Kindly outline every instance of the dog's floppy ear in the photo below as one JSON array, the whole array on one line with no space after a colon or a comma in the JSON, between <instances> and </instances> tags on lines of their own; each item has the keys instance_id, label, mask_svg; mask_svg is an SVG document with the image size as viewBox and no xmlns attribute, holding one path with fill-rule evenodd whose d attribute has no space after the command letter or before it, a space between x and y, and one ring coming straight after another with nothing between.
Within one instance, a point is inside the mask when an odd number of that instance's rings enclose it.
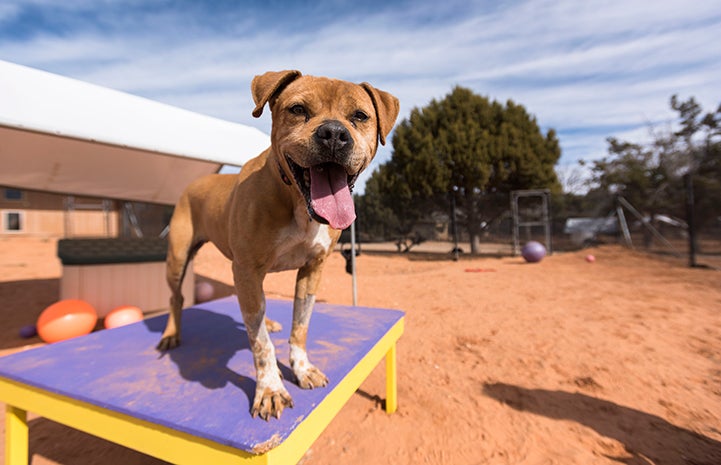
<instances>
[{"instance_id":1,"label":"dog's floppy ear","mask_svg":"<svg viewBox=\"0 0 721 465\"><path fill-rule=\"evenodd\" d=\"M251 114L256 118L262 115L265 104L269 102L271 98L288 84L297 78L301 76L301 72L296 70L284 70L286 71L268 72L254 77L251 84L251 89L254 101L256 106Z\"/></svg>"},{"instance_id":2,"label":"dog's floppy ear","mask_svg":"<svg viewBox=\"0 0 721 465\"><path fill-rule=\"evenodd\" d=\"M378 132L381 145L385 145L386 137L392 129L399 113L399 100L394 96L389 93L380 90L367 83L360 84L370 96L375 107L378 124Z\"/></svg>"}]
</instances>

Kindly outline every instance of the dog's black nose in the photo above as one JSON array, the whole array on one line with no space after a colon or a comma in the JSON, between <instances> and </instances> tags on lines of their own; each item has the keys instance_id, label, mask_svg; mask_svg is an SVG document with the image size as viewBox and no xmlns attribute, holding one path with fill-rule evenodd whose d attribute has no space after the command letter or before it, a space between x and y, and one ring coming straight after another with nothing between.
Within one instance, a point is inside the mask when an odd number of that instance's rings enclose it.
<instances>
[{"instance_id":1,"label":"dog's black nose","mask_svg":"<svg viewBox=\"0 0 721 465\"><path fill-rule=\"evenodd\" d=\"M325 122L317 128L314 137L316 143L328 149L332 153L342 153L351 149L354 143L350 133L342 123L336 120L333 120Z\"/></svg>"}]
</instances>

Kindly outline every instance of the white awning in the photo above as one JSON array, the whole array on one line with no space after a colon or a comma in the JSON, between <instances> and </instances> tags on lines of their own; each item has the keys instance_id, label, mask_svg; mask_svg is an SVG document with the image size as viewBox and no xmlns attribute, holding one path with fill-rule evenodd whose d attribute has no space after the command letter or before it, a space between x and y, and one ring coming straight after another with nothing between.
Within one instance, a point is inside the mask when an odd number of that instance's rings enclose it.
<instances>
[{"instance_id":1,"label":"white awning","mask_svg":"<svg viewBox=\"0 0 721 465\"><path fill-rule=\"evenodd\" d=\"M166 204L174 204L187 183L200 176L218 171L222 165L240 166L269 146L269 137L258 129L188 111L139 97L0 60L0 185L43 191Z\"/></svg>"}]
</instances>

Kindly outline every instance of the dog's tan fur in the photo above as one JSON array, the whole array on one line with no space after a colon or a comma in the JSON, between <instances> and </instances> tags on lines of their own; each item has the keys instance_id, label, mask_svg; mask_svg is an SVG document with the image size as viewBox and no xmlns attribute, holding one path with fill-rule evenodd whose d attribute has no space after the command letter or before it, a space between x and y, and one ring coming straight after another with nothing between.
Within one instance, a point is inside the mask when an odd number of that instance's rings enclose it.
<instances>
[{"instance_id":1,"label":"dog's tan fur","mask_svg":"<svg viewBox=\"0 0 721 465\"><path fill-rule=\"evenodd\" d=\"M301 75L299 71L266 72L254 78L251 87L256 106L252 115L259 117L267 103L272 111L271 147L244 165L238 175L209 175L191 183L178 202L170 224L167 264L167 279L172 292L170 317L157 349L165 351L176 347L180 342L182 296L180 289L187 265L201 244L210 240L231 261L234 281L256 368L256 390L250 414L267 419L271 416L279 417L286 406L292 406L292 399L283 385L272 345L265 320L265 301L262 284L266 273L298 268L293 309L293 325L290 338L290 363L299 385L308 389L327 385L328 380L325 375L309 362L306 351L307 330L324 262L340 236L340 231L322 223L324 218L311 217L308 199L303 193L289 160L299 167L306 168L330 162L341 165L352 179L368 166L376 152L379 140L383 145L398 116L399 104L396 98L365 83L358 85L339 80Z\"/></svg>"}]
</instances>

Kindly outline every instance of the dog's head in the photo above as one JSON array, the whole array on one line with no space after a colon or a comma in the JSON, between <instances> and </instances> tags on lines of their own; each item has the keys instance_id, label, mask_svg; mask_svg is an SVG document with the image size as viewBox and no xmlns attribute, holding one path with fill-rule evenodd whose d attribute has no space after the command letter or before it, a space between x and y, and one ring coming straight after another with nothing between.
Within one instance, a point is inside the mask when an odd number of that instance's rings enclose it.
<instances>
[{"instance_id":1,"label":"dog's head","mask_svg":"<svg viewBox=\"0 0 721 465\"><path fill-rule=\"evenodd\" d=\"M256 106L252 115L259 118L267 102L272 112L271 141L281 169L298 189L313 219L337 229L346 229L356 217L350 190L358 176L370 163L376 152L379 142L383 145L399 114L399 103L397 98L366 83L358 84L322 77L304 76L298 71L267 72L254 78L251 87Z\"/></svg>"}]
</instances>

